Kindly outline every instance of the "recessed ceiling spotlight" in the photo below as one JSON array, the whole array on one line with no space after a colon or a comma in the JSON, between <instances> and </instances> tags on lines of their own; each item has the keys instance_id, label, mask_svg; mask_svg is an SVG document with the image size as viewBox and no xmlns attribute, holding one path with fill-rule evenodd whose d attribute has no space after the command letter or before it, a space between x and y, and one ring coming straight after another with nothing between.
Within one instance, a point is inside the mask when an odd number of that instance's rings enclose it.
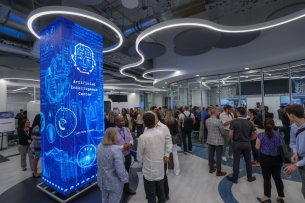
<instances>
[{"instance_id":1,"label":"recessed ceiling spotlight","mask_svg":"<svg viewBox=\"0 0 305 203\"><path fill-rule=\"evenodd\" d=\"M199 75L196 75L196 77L199 77Z\"/></svg>"},{"instance_id":2,"label":"recessed ceiling spotlight","mask_svg":"<svg viewBox=\"0 0 305 203\"><path fill-rule=\"evenodd\" d=\"M164 88L163 86L162 88Z\"/></svg>"},{"instance_id":3,"label":"recessed ceiling spotlight","mask_svg":"<svg viewBox=\"0 0 305 203\"><path fill-rule=\"evenodd\" d=\"M248 66L247 68L246 66L245 70L249 70Z\"/></svg>"},{"instance_id":4,"label":"recessed ceiling spotlight","mask_svg":"<svg viewBox=\"0 0 305 203\"><path fill-rule=\"evenodd\" d=\"M196 86L195 88L197 88Z\"/></svg>"},{"instance_id":5,"label":"recessed ceiling spotlight","mask_svg":"<svg viewBox=\"0 0 305 203\"><path fill-rule=\"evenodd\" d=\"M156 93L158 93L157 91Z\"/></svg>"}]
</instances>

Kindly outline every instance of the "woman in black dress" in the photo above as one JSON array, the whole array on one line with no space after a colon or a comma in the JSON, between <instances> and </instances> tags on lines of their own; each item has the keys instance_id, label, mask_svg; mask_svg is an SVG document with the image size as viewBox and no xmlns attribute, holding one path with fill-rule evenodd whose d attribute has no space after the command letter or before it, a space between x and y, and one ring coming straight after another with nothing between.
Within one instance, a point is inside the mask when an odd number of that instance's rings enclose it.
<instances>
[{"instance_id":1,"label":"woman in black dress","mask_svg":"<svg viewBox=\"0 0 305 203\"><path fill-rule=\"evenodd\" d=\"M26 119L25 119L20 122L20 126L18 130L19 143L18 150L21 156L21 161L20 159L22 171L26 171L27 169L26 156L28 153L29 160L29 164L32 170L33 170L32 167L33 157L32 152L30 148L30 145L32 142L31 136L32 130L30 127L30 121Z\"/></svg>"}]
</instances>

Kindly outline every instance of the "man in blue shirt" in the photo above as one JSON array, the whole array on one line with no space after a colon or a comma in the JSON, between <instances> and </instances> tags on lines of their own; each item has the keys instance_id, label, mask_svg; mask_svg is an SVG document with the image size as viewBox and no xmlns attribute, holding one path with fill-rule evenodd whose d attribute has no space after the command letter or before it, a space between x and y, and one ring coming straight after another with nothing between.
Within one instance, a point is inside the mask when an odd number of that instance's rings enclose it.
<instances>
[{"instance_id":1,"label":"man in blue shirt","mask_svg":"<svg viewBox=\"0 0 305 203\"><path fill-rule=\"evenodd\" d=\"M305 145L305 128L304 109L301 105L295 104L285 107L285 111L290 120L290 121L294 123L291 125L290 136L291 136L290 141L290 148L291 148L293 152L293 156L291 158L292 164L286 167L284 170L287 174L291 174L293 172L297 169L298 169L300 174L302 178L302 192L305 200Z\"/></svg>"}]
</instances>

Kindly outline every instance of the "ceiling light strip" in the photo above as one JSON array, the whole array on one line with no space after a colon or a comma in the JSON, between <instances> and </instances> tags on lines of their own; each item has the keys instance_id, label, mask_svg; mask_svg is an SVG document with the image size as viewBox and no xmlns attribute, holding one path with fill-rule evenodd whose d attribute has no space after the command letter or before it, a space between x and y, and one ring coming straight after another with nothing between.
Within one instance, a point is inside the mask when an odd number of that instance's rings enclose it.
<instances>
[{"instance_id":1,"label":"ceiling light strip","mask_svg":"<svg viewBox=\"0 0 305 203\"><path fill-rule=\"evenodd\" d=\"M142 75L142 77L148 79L152 79L152 80L155 78L150 77L145 76L150 73L159 72L168 72L173 71L171 72L175 72L178 70L170 69L153 69L151 70L145 71Z\"/></svg>"},{"instance_id":2,"label":"ceiling light strip","mask_svg":"<svg viewBox=\"0 0 305 203\"><path fill-rule=\"evenodd\" d=\"M209 29L216 31L228 33L243 33L250 32L259 31L271 28L285 24L305 17L305 9L297 12L278 19L257 24L245 26L230 26L220 25L207 20L190 18L176 19L160 23L153 26L149 28L144 31L137 37L135 47L137 52L141 58L138 62L128 64L120 68L120 73L125 76L134 78L136 81L143 82L132 75L127 74L123 71L130 68L136 67L140 65L144 62L144 55L139 49L139 44L143 39L152 34L165 29L176 27L191 26L208 28ZM152 77L148 79L153 79Z\"/></svg>"},{"instance_id":3,"label":"ceiling light strip","mask_svg":"<svg viewBox=\"0 0 305 203\"><path fill-rule=\"evenodd\" d=\"M45 7L42 7L34 10L29 14L29 18L27 24L28 27L31 33L39 39L41 39L40 38L33 28L33 21L42 16L57 14L59 14L72 15L86 18L100 23L106 26L112 30L116 33L119 39L119 42L112 46L103 49L103 53L105 53L110 52L115 50L121 46L123 42L123 36L121 30L113 23L107 19L99 15L89 11L72 7L60 6L49 6Z\"/></svg>"}]
</instances>

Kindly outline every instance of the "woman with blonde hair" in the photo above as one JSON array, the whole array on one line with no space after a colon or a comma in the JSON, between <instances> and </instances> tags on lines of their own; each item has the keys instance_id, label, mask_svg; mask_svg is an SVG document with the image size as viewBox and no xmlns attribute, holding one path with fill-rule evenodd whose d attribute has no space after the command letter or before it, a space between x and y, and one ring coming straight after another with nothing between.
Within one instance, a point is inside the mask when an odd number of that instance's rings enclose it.
<instances>
[{"instance_id":1,"label":"woman with blonde hair","mask_svg":"<svg viewBox=\"0 0 305 203\"><path fill-rule=\"evenodd\" d=\"M109 114L110 115L106 117L106 126L105 124L106 128L106 129L110 127L115 127L115 115L114 111L110 111Z\"/></svg>"},{"instance_id":2,"label":"woman with blonde hair","mask_svg":"<svg viewBox=\"0 0 305 203\"><path fill-rule=\"evenodd\" d=\"M168 127L170 132L172 136L180 136L179 134L178 127L178 123L174 117L174 112L172 109L168 109L166 112L166 117L165 115L164 121L167 126ZM175 143L174 139L172 139L173 143L172 152L174 164L174 174L177 175L178 175L180 171L180 167L179 162L177 151L177 143Z\"/></svg>"},{"instance_id":3,"label":"woman with blonde hair","mask_svg":"<svg viewBox=\"0 0 305 203\"><path fill-rule=\"evenodd\" d=\"M119 203L123 192L124 183L128 183L128 174L125 168L124 157L120 148L116 144L118 137L118 132L116 128L110 127L105 132L103 141L98 145L96 153L97 162L98 166L97 181L99 187L100 187L102 195L102 202L115 203Z\"/></svg>"},{"instance_id":4,"label":"woman with blonde hair","mask_svg":"<svg viewBox=\"0 0 305 203\"><path fill-rule=\"evenodd\" d=\"M137 137L140 137L141 134L143 134L143 115L141 110L138 110L138 112L137 119L135 121L137 125Z\"/></svg>"},{"instance_id":5,"label":"woman with blonde hair","mask_svg":"<svg viewBox=\"0 0 305 203\"><path fill-rule=\"evenodd\" d=\"M133 127L133 123L132 118L130 114L130 110L127 108L126 107L127 115L126 113L129 125L128 127L131 132L132 132Z\"/></svg>"}]
</instances>

